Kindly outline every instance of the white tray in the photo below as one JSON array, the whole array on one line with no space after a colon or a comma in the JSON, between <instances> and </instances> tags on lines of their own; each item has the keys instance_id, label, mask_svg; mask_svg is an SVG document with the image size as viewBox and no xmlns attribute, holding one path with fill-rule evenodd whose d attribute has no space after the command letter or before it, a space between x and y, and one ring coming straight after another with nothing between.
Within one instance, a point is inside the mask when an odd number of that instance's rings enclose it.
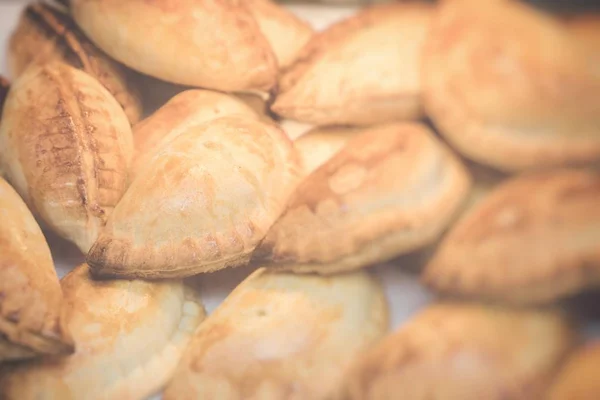
<instances>
[{"instance_id":1,"label":"white tray","mask_svg":"<svg viewBox=\"0 0 600 400\"><path fill-rule=\"evenodd\" d=\"M391 306L391 326L395 328L430 301L432 297L424 288L419 285L417 277L413 274L403 272L398 265L384 265L371 269L382 280ZM209 313L213 311L234 287L250 273L250 268L239 268L232 270L227 270L203 276L201 280L202 293L205 306ZM334 21L356 12L354 7L333 7L313 5L289 5L291 10L310 23L317 29L322 29ZM18 20L20 12L24 5L24 1L4 2L0 1L0 74L8 77L8 71L6 63L6 48L8 39ZM83 262L84 258L76 248L48 233L48 238L52 251L56 268L59 276L63 276L73 268ZM307 127L300 124L286 123L283 127L295 130L294 136Z\"/></svg>"}]
</instances>

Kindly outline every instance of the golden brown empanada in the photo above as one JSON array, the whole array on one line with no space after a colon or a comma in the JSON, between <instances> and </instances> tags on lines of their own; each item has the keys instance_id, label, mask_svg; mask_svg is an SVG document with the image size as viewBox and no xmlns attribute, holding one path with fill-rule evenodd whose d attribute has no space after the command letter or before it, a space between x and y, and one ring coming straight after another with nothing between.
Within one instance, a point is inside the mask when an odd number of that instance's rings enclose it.
<instances>
[{"instance_id":1,"label":"golden brown empanada","mask_svg":"<svg viewBox=\"0 0 600 400\"><path fill-rule=\"evenodd\" d=\"M306 178L293 195L285 212L270 230L255 255L255 259L270 261L270 267L298 272L316 272L326 274L369 266L421 248L435 241L455 215L468 194L470 186L470 177L460 162L424 125L415 123L397 123L369 129L353 138L331 159Z\"/></svg>"},{"instance_id":2,"label":"golden brown empanada","mask_svg":"<svg viewBox=\"0 0 600 400\"><path fill-rule=\"evenodd\" d=\"M461 153L475 161L508 171L592 161L600 156L600 80L597 63L590 62L590 52L561 20L518 1L494 1L458 0L444 2L436 15L424 53L423 86L424 100L428 113L442 133Z\"/></svg>"},{"instance_id":3,"label":"golden brown empanada","mask_svg":"<svg viewBox=\"0 0 600 400\"><path fill-rule=\"evenodd\" d=\"M180 281L165 281L153 283L137 280L96 281L91 278L87 265L82 264L61 281L68 308L67 314L70 328L77 344L77 351L72 355L49 359L14 367L0 377L0 398L7 400L70 400L101 399L106 400L143 399L157 391L170 380L189 341L205 315L199 296Z\"/></svg>"},{"instance_id":4,"label":"golden brown empanada","mask_svg":"<svg viewBox=\"0 0 600 400\"><path fill-rule=\"evenodd\" d=\"M309 24L303 21L285 8L272 0L245 0L244 3L248 8L256 20L259 26L261 31L268 41L276 57L280 67L286 67L294 61L298 53L314 34L313 30Z\"/></svg>"},{"instance_id":5,"label":"golden brown empanada","mask_svg":"<svg viewBox=\"0 0 600 400\"><path fill-rule=\"evenodd\" d=\"M102 49L117 60L138 71L170 82L227 91L241 91L256 90L264 92L269 91L276 83L277 65L275 57L270 46L250 12L243 3L236 0L183 0L179 1L115 0L70 0L71 11L75 20L86 34Z\"/></svg>"},{"instance_id":6,"label":"golden brown empanada","mask_svg":"<svg viewBox=\"0 0 600 400\"><path fill-rule=\"evenodd\" d=\"M425 271L424 280L429 286L440 292L468 297L492 299L516 303L533 303L548 302L591 286L600 285L600 209L597 205L600 192L600 174L583 170L549 170L524 175L508 180L492 191L451 229Z\"/></svg>"},{"instance_id":7,"label":"golden brown empanada","mask_svg":"<svg viewBox=\"0 0 600 400\"><path fill-rule=\"evenodd\" d=\"M494 400L498 399L525 400L542 399L545 390L558 364L571 347L574 336L571 328L563 316L556 312L537 310L513 310L475 304L442 303L430 306L364 354L354 363L346 377L341 399L352 400L394 400L400 397L412 400Z\"/></svg>"},{"instance_id":8,"label":"golden brown empanada","mask_svg":"<svg viewBox=\"0 0 600 400\"><path fill-rule=\"evenodd\" d=\"M191 126L200 124L219 117L234 115L241 115L253 118L258 118L258 114L241 100L235 97L222 93L205 90L188 90L176 95L152 115L133 127L133 131L136 155L134 159L132 170L133 176L150 161L163 146Z\"/></svg>"},{"instance_id":9,"label":"golden brown empanada","mask_svg":"<svg viewBox=\"0 0 600 400\"><path fill-rule=\"evenodd\" d=\"M35 3L29 5L23 12L16 29L10 38L8 52L8 61L12 76L17 77L33 62L45 63L51 61L61 61L81 69L98 80L115 98L122 106L131 123L135 123L140 119L142 112L141 100L136 88L131 84L131 80L124 68L111 59L87 39L68 15L51 6L44 3Z\"/></svg>"},{"instance_id":10,"label":"golden brown empanada","mask_svg":"<svg viewBox=\"0 0 600 400\"><path fill-rule=\"evenodd\" d=\"M186 399L267 399L272 400L297 399L326 400L337 390L344 372L352 359L382 337L388 330L388 311L385 297L379 285L364 272L329 277L305 276L269 272L263 268L258 270L235 289L224 302L202 325L192 340L164 396L165 400Z\"/></svg>"},{"instance_id":11,"label":"golden brown empanada","mask_svg":"<svg viewBox=\"0 0 600 400\"><path fill-rule=\"evenodd\" d=\"M600 381L599 377L600 365L600 342L596 341L583 346L571 355L556 378L547 396L548 400L597 400L600 393Z\"/></svg>"},{"instance_id":12,"label":"golden brown empanada","mask_svg":"<svg viewBox=\"0 0 600 400\"><path fill-rule=\"evenodd\" d=\"M310 174L340 151L349 139L364 131L357 128L335 127L326 127L322 128L316 128L304 134L293 142L299 154L305 176Z\"/></svg>"},{"instance_id":13,"label":"golden brown empanada","mask_svg":"<svg viewBox=\"0 0 600 400\"><path fill-rule=\"evenodd\" d=\"M109 222L88 255L88 261L96 275L154 278L182 277L247 263L253 250L282 211L289 196L296 186L299 174L298 161L291 142L278 127L248 117L222 117L203 124L192 125L166 145L140 172L109 218Z\"/></svg>"},{"instance_id":14,"label":"golden brown empanada","mask_svg":"<svg viewBox=\"0 0 600 400\"><path fill-rule=\"evenodd\" d=\"M82 71L61 63L55 62L42 65L32 65L13 83L7 98L0 127L0 169L4 170L7 177L35 214L59 235L73 242L85 253L96 239L99 230L127 187L129 170L133 151L133 142L129 122L123 110L109 92L91 76Z\"/></svg>"},{"instance_id":15,"label":"golden brown empanada","mask_svg":"<svg viewBox=\"0 0 600 400\"><path fill-rule=\"evenodd\" d=\"M314 36L300 52L296 61L284 73L280 81L280 92L272 108L274 112L284 117L321 125L340 124L369 125L404 119L416 119L422 116L420 73L421 51L429 26L430 17L433 6L417 2L409 4L395 3L370 7Z\"/></svg>"},{"instance_id":16,"label":"golden brown empanada","mask_svg":"<svg viewBox=\"0 0 600 400\"><path fill-rule=\"evenodd\" d=\"M48 246L38 225L23 201L10 185L0 177L0 270L0 362L34 357L38 355L63 354L73 351L73 343L67 328L63 312L63 298Z\"/></svg>"}]
</instances>

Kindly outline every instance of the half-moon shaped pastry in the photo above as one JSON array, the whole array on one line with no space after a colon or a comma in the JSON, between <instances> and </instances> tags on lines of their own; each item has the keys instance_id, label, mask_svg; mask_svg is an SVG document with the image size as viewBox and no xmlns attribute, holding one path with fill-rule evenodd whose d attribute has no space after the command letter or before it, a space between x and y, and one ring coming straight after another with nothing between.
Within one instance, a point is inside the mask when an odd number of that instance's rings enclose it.
<instances>
[{"instance_id":1,"label":"half-moon shaped pastry","mask_svg":"<svg viewBox=\"0 0 600 400\"><path fill-rule=\"evenodd\" d=\"M0 398L7 400L28 400L51 399L69 400L90 399L118 400L127 399L144 399L164 386L171 378L190 339L205 316L205 312L198 295L180 281L165 281L153 283L139 280L130 281L126 280L98 281L91 279L87 265L83 264L66 276L61 283L68 307L67 314L70 329L77 344L77 350L73 355L38 361L11 368L0 377Z\"/></svg>"},{"instance_id":2,"label":"half-moon shaped pastry","mask_svg":"<svg viewBox=\"0 0 600 400\"><path fill-rule=\"evenodd\" d=\"M0 271L0 362L34 357L40 355L63 354L73 351L73 343L66 324L63 311L63 297L48 245L34 218L21 198L5 180L0 178Z\"/></svg>"},{"instance_id":3,"label":"half-moon shaped pastry","mask_svg":"<svg viewBox=\"0 0 600 400\"><path fill-rule=\"evenodd\" d=\"M364 272L330 277L304 276L267 272L264 268L258 270L238 286L202 325L194 336L175 374L164 395L165 400L188 399L217 399L222 400L255 399L283 400L290 399L327 400L337 391L346 368L357 355L372 345L386 333L388 328L388 312L385 296L380 286Z\"/></svg>"},{"instance_id":4,"label":"half-moon shaped pastry","mask_svg":"<svg viewBox=\"0 0 600 400\"><path fill-rule=\"evenodd\" d=\"M184 85L196 86L226 91L268 91L276 84L277 62L270 46L250 12L242 2L229 0L225 1L203 0L161 1L133 0L70 0L71 13L81 28L98 46L115 59L136 70L163 80Z\"/></svg>"},{"instance_id":5,"label":"half-moon shaped pastry","mask_svg":"<svg viewBox=\"0 0 600 400\"><path fill-rule=\"evenodd\" d=\"M294 145L296 148L300 157L305 176L310 174L341 150L348 140L362 131L356 128L332 127L326 127L324 128L316 128L304 134L294 141Z\"/></svg>"},{"instance_id":6,"label":"half-moon shaped pastry","mask_svg":"<svg viewBox=\"0 0 600 400\"><path fill-rule=\"evenodd\" d=\"M40 2L29 5L23 12L16 29L12 34L8 46L8 61L12 76L17 77L33 62L44 63L52 61L60 61L81 69L98 80L115 98L122 106L131 123L135 123L140 119L142 112L142 106L140 96L124 68L111 59L87 39L68 15L49 5Z\"/></svg>"},{"instance_id":7,"label":"half-moon shaped pastry","mask_svg":"<svg viewBox=\"0 0 600 400\"><path fill-rule=\"evenodd\" d=\"M152 278L183 277L247 263L253 250L283 210L298 181L299 171L298 161L291 142L278 127L248 117L222 117L203 124L190 126L162 149L138 175L111 215L108 224L88 254L87 261L97 275Z\"/></svg>"},{"instance_id":8,"label":"half-moon shaped pastry","mask_svg":"<svg viewBox=\"0 0 600 400\"><path fill-rule=\"evenodd\" d=\"M274 112L284 117L321 125L371 125L397 120L416 119L422 116L420 73L421 52L429 26L432 5L414 2L409 4L395 3L370 7L350 18L333 25L325 31L316 34L300 52L295 62L284 72L280 82L280 92L272 108Z\"/></svg>"},{"instance_id":9,"label":"half-moon shaped pastry","mask_svg":"<svg viewBox=\"0 0 600 400\"><path fill-rule=\"evenodd\" d=\"M550 170L520 176L509 180L497 187L480 202L450 230L425 271L424 280L427 285L443 293L473 298L482 298L514 303L538 303L551 301L580 291L587 287L600 285L600 209L597 205L600 194L600 174L583 170Z\"/></svg>"},{"instance_id":10,"label":"half-moon shaped pastry","mask_svg":"<svg viewBox=\"0 0 600 400\"><path fill-rule=\"evenodd\" d=\"M268 41L276 57L280 67L285 68L293 62L299 52L310 39L314 32L310 25L302 20L286 9L272 0L245 0L245 3L257 22L261 31Z\"/></svg>"},{"instance_id":11,"label":"half-moon shaped pastry","mask_svg":"<svg viewBox=\"0 0 600 400\"><path fill-rule=\"evenodd\" d=\"M136 155L134 159L132 170L134 175L149 162L163 146L191 126L200 124L219 117L234 115L241 115L253 118L258 118L258 114L241 100L235 97L222 93L205 90L188 90L176 95L152 115L133 127L133 131Z\"/></svg>"},{"instance_id":12,"label":"half-moon shaped pastry","mask_svg":"<svg viewBox=\"0 0 600 400\"><path fill-rule=\"evenodd\" d=\"M399 393L404 398L412 400L468 400L497 399L526 400L542 398L558 364L571 348L574 337L573 331L563 316L553 311L505 309L475 304L442 303L430 306L394 333L384 339L357 359L346 376L341 399L350 400L388 400L397 399Z\"/></svg>"},{"instance_id":13,"label":"half-moon shaped pastry","mask_svg":"<svg viewBox=\"0 0 600 400\"><path fill-rule=\"evenodd\" d=\"M332 158L305 179L290 200L287 210L273 226L256 252L255 259L270 262L269 267L297 272L334 273L369 266L424 247L437 239L460 208L470 189L470 177L458 159L423 125L415 123L398 123L369 129L353 138Z\"/></svg>"},{"instance_id":14,"label":"half-moon shaped pastry","mask_svg":"<svg viewBox=\"0 0 600 400\"><path fill-rule=\"evenodd\" d=\"M600 391L600 381L597 376L600 370L600 342L596 341L583 346L571 355L556 377L547 397L550 400L596 400Z\"/></svg>"},{"instance_id":15,"label":"half-moon shaped pastry","mask_svg":"<svg viewBox=\"0 0 600 400\"><path fill-rule=\"evenodd\" d=\"M13 83L5 104L3 116L0 126L0 168L34 213L57 234L74 243L85 253L94 242L107 217L126 189L128 182L128 173L133 153L133 141L129 122L122 108L107 90L91 76L82 71L61 63L55 62L41 65L32 65Z\"/></svg>"},{"instance_id":16,"label":"half-moon shaped pastry","mask_svg":"<svg viewBox=\"0 0 600 400\"><path fill-rule=\"evenodd\" d=\"M600 98L596 95L600 90L600 73L579 38L561 20L518 1L493 1L460 0L443 2L432 24L431 32L424 51L423 90L426 109L440 131L462 154L478 162L506 171L514 171L547 166L589 162L600 157Z\"/></svg>"}]
</instances>

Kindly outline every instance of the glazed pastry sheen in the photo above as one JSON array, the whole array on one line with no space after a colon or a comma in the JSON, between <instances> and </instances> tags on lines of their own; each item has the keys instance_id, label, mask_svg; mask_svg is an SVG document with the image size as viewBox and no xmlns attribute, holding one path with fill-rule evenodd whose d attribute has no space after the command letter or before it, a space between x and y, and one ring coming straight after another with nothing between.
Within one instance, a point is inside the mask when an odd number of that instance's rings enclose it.
<instances>
[{"instance_id":1,"label":"glazed pastry sheen","mask_svg":"<svg viewBox=\"0 0 600 400\"><path fill-rule=\"evenodd\" d=\"M192 340L164 396L165 400L196 399L216 399L221 400L258 399L281 400L298 399L325 400L337 391L345 370L353 358L372 345L385 334L388 325L386 300L380 286L364 273L358 273L325 277L274 273L259 269L238 286L202 325Z\"/></svg>"},{"instance_id":2,"label":"glazed pastry sheen","mask_svg":"<svg viewBox=\"0 0 600 400\"><path fill-rule=\"evenodd\" d=\"M86 253L112 210L127 187L129 169L133 152L133 143L130 126L123 110L107 90L89 75L65 64L51 63L42 65L32 65L13 84L7 98L0 127L0 167L34 213L59 235L73 242Z\"/></svg>"},{"instance_id":3,"label":"glazed pastry sheen","mask_svg":"<svg viewBox=\"0 0 600 400\"><path fill-rule=\"evenodd\" d=\"M78 267L61 281L65 297L69 327L77 344L77 350L73 355L38 361L9 368L0 377L0 398L10 400L142 400L157 391L169 381L189 340L205 315L203 307L197 294L180 281L165 281L157 283L121 280L107 281L94 281L90 276L88 268L85 264Z\"/></svg>"},{"instance_id":4,"label":"glazed pastry sheen","mask_svg":"<svg viewBox=\"0 0 600 400\"><path fill-rule=\"evenodd\" d=\"M73 351L73 343L66 324L63 311L63 298L47 243L38 225L23 201L4 179L0 178L0 266L0 362L35 357L40 355L63 354Z\"/></svg>"},{"instance_id":5,"label":"glazed pastry sheen","mask_svg":"<svg viewBox=\"0 0 600 400\"><path fill-rule=\"evenodd\" d=\"M298 161L291 142L278 127L252 118L238 116L220 118L201 124L190 126L160 150L140 172L110 217L107 225L90 251L87 258L95 273L99 275L153 278L181 277L247 263L253 250L282 211L290 194L296 186L299 174Z\"/></svg>"}]
</instances>

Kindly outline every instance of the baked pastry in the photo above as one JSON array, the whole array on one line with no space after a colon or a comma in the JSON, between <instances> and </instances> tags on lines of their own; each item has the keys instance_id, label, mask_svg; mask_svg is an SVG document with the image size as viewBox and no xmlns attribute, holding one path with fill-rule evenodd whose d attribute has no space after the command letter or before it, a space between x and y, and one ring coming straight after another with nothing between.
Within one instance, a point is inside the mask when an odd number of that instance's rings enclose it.
<instances>
[{"instance_id":1,"label":"baked pastry","mask_svg":"<svg viewBox=\"0 0 600 400\"><path fill-rule=\"evenodd\" d=\"M245 0L244 4L246 5L257 22L261 31L269 43L281 68L286 67L292 63L301 49L310 39L314 32L310 25L299 18L282 6L271 0Z\"/></svg>"},{"instance_id":2,"label":"baked pastry","mask_svg":"<svg viewBox=\"0 0 600 400\"><path fill-rule=\"evenodd\" d=\"M551 311L519 309L513 310L475 304L439 303L426 308L406 324L357 359L346 376L341 399L354 400L389 400L398 398L398 392L404 398L414 400L464 400L501 399L524 400L541 399L559 362L572 346L574 335L570 326L562 315Z\"/></svg>"},{"instance_id":3,"label":"baked pastry","mask_svg":"<svg viewBox=\"0 0 600 400\"><path fill-rule=\"evenodd\" d=\"M558 374L547 395L548 400L596 400L600 391L600 380L598 380L598 371L600 371L600 343L596 341L583 346L571 355Z\"/></svg>"},{"instance_id":4,"label":"baked pastry","mask_svg":"<svg viewBox=\"0 0 600 400\"><path fill-rule=\"evenodd\" d=\"M71 331L77 344L77 350L73 355L42 360L13 367L4 372L0 378L0 398L7 400L70 399L143 399L162 388L171 378L183 352L196 329L206 316L198 294L180 281L164 281L155 283L123 280L99 281L92 280L87 267L84 263L66 276L61 282L68 308L67 315Z\"/></svg>"},{"instance_id":5,"label":"baked pastry","mask_svg":"<svg viewBox=\"0 0 600 400\"><path fill-rule=\"evenodd\" d=\"M54 7L41 2L31 4L24 9L16 29L11 35L8 46L8 63L13 77L18 77L33 62L44 63L52 61L60 61L81 69L99 81L115 98L122 106L128 118L132 124L138 121L142 114L142 106L140 96L136 88L131 83L130 77L123 67L110 58L87 39L68 15Z\"/></svg>"},{"instance_id":6,"label":"baked pastry","mask_svg":"<svg viewBox=\"0 0 600 400\"><path fill-rule=\"evenodd\" d=\"M458 159L423 125L415 123L398 123L368 129L351 139L336 155L305 179L292 197L285 212L270 230L255 254L255 259L269 262L269 267L297 272L314 272L326 274L355 269L375 264L418 249L436 241L457 212L468 194L470 186L470 177Z\"/></svg>"},{"instance_id":7,"label":"baked pastry","mask_svg":"<svg viewBox=\"0 0 600 400\"><path fill-rule=\"evenodd\" d=\"M297 59L283 74L280 81L280 91L272 107L273 112L284 117L321 125L368 125L407 119L419 119L422 115L420 73L421 51L428 29L433 6L425 3L414 2L410 3L393 3L369 7L350 18L333 25L324 31L316 34L300 52Z\"/></svg>"},{"instance_id":8,"label":"baked pastry","mask_svg":"<svg viewBox=\"0 0 600 400\"><path fill-rule=\"evenodd\" d=\"M262 267L238 286L202 325L194 336L175 374L164 395L164 400L187 399L266 399L273 400L296 399L329 399L339 386L345 370L354 357L372 345L385 334L388 328L387 303L381 287L364 272L330 277L302 276L269 272Z\"/></svg>"},{"instance_id":9,"label":"baked pastry","mask_svg":"<svg viewBox=\"0 0 600 400\"><path fill-rule=\"evenodd\" d=\"M58 62L31 66L13 83L5 104L0 129L0 169L4 170L7 178L24 199L34 214L59 235L76 244L85 254L96 238L99 230L127 187L129 170L133 151L133 142L129 122L123 110L109 92L91 76L82 71Z\"/></svg>"},{"instance_id":10,"label":"baked pastry","mask_svg":"<svg viewBox=\"0 0 600 400\"><path fill-rule=\"evenodd\" d=\"M0 362L35 357L39 355L59 354L70 353L73 349L73 343L64 319L62 294L47 243L38 225L23 201L4 179L0 178L0 215L2 219L0 226Z\"/></svg>"},{"instance_id":11,"label":"baked pastry","mask_svg":"<svg viewBox=\"0 0 600 400\"><path fill-rule=\"evenodd\" d=\"M304 134L293 142L299 154L305 175L309 175L319 167L340 151L349 139L363 131L357 128L335 127L327 127L325 128L316 128Z\"/></svg>"},{"instance_id":12,"label":"baked pastry","mask_svg":"<svg viewBox=\"0 0 600 400\"><path fill-rule=\"evenodd\" d=\"M136 175L160 150L163 146L189 127L220 117L232 115L241 115L256 119L259 115L242 101L233 96L217 92L205 90L187 90L176 95L152 115L133 127L133 131L135 147L135 155L131 174Z\"/></svg>"},{"instance_id":13,"label":"baked pastry","mask_svg":"<svg viewBox=\"0 0 600 400\"><path fill-rule=\"evenodd\" d=\"M424 51L423 92L426 109L440 131L462 154L478 162L506 171L514 171L551 166L590 162L600 157L600 98L596 95L600 90L600 76L597 62L593 62L579 35L575 34L559 17L552 17L520 1L495 1L457 0L442 3L432 23L431 32Z\"/></svg>"},{"instance_id":14,"label":"baked pastry","mask_svg":"<svg viewBox=\"0 0 600 400\"><path fill-rule=\"evenodd\" d=\"M96 275L151 278L181 277L246 264L253 250L282 211L289 196L296 186L299 174L298 161L291 142L279 128L248 117L223 117L201 124L190 126L164 147L138 175L109 218L109 222L88 254L88 262Z\"/></svg>"},{"instance_id":15,"label":"baked pastry","mask_svg":"<svg viewBox=\"0 0 600 400\"><path fill-rule=\"evenodd\" d=\"M482 298L514 303L539 303L552 301L591 286L600 285L600 249L598 245L598 232L600 228L600 208L596 207L600 189L600 175L586 170L550 170L527 174L508 180L495 189L452 228L425 270L424 279L427 285L439 292L473 298Z\"/></svg>"},{"instance_id":16,"label":"baked pastry","mask_svg":"<svg viewBox=\"0 0 600 400\"><path fill-rule=\"evenodd\" d=\"M71 13L84 32L102 49L115 59L139 72L170 82L225 91L255 91L268 92L276 84L277 62L270 46L250 12L242 2L231 0L222 1L208 0L183 0L179 2L135 0L69 0Z\"/></svg>"}]
</instances>

